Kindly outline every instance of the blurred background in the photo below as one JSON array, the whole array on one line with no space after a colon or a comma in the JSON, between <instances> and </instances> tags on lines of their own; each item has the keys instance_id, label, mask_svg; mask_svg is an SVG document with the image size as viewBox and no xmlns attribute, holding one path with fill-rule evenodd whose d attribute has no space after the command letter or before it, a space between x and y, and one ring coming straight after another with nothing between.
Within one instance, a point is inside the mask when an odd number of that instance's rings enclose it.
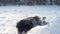
<instances>
[{"instance_id":1,"label":"blurred background","mask_svg":"<svg viewBox=\"0 0 60 34\"><path fill-rule=\"evenodd\" d=\"M60 0L0 0L0 6L12 5L60 5Z\"/></svg>"}]
</instances>

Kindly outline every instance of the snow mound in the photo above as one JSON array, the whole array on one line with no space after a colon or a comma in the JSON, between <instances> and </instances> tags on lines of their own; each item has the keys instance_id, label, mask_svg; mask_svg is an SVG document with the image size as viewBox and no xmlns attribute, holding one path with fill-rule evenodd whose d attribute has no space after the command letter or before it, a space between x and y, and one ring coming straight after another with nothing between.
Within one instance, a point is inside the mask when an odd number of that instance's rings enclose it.
<instances>
[{"instance_id":1,"label":"snow mound","mask_svg":"<svg viewBox=\"0 0 60 34\"><path fill-rule=\"evenodd\" d=\"M27 34L50 34L50 32L46 29L47 25L45 26L37 26L33 28L29 31L28 30Z\"/></svg>"}]
</instances>

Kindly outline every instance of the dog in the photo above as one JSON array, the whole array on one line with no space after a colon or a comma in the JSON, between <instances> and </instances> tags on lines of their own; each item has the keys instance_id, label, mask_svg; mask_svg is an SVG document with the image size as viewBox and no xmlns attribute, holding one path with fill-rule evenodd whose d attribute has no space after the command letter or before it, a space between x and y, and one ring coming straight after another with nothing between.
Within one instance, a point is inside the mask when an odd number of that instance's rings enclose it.
<instances>
[{"instance_id":1,"label":"dog","mask_svg":"<svg viewBox=\"0 0 60 34\"><path fill-rule=\"evenodd\" d=\"M40 26L48 24L45 20L47 18L45 17L44 16L42 21L38 16L33 16L35 17L29 17L21 20L17 23L16 27L18 30L18 34L22 34L22 32L27 33L27 31L28 31L34 27L38 25L40 25Z\"/></svg>"}]
</instances>

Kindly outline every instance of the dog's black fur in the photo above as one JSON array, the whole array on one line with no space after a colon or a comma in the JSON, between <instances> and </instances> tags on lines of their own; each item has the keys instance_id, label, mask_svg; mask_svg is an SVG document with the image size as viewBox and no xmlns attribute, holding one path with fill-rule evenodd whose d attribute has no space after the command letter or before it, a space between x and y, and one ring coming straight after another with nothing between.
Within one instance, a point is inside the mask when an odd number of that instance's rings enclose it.
<instances>
[{"instance_id":1,"label":"dog's black fur","mask_svg":"<svg viewBox=\"0 0 60 34\"><path fill-rule=\"evenodd\" d=\"M24 19L23 19L18 22L16 27L18 28L18 34L22 34L23 30L25 33L28 31L32 28L36 26L37 25L41 25L42 22L38 16L33 16L35 17L31 17ZM43 24L47 24L47 22L46 21L42 21L46 23ZM45 17L44 16L44 18L45 18Z\"/></svg>"},{"instance_id":2,"label":"dog's black fur","mask_svg":"<svg viewBox=\"0 0 60 34\"><path fill-rule=\"evenodd\" d=\"M26 32L32 28L33 26L32 22L29 20L20 20L22 21L18 22L16 27L18 28L18 32L22 33L23 31Z\"/></svg>"}]
</instances>

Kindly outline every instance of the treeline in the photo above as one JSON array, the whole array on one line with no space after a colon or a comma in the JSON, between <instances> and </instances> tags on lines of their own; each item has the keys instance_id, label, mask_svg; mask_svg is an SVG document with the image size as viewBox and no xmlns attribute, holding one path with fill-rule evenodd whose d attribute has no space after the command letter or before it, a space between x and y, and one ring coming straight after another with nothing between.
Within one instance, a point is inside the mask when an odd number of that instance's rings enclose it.
<instances>
[{"instance_id":1,"label":"treeline","mask_svg":"<svg viewBox=\"0 0 60 34\"><path fill-rule=\"evenodd\" d=\"M60 0L0 0L0 5L60 5Z\"/></svg>"}]
</instances>

